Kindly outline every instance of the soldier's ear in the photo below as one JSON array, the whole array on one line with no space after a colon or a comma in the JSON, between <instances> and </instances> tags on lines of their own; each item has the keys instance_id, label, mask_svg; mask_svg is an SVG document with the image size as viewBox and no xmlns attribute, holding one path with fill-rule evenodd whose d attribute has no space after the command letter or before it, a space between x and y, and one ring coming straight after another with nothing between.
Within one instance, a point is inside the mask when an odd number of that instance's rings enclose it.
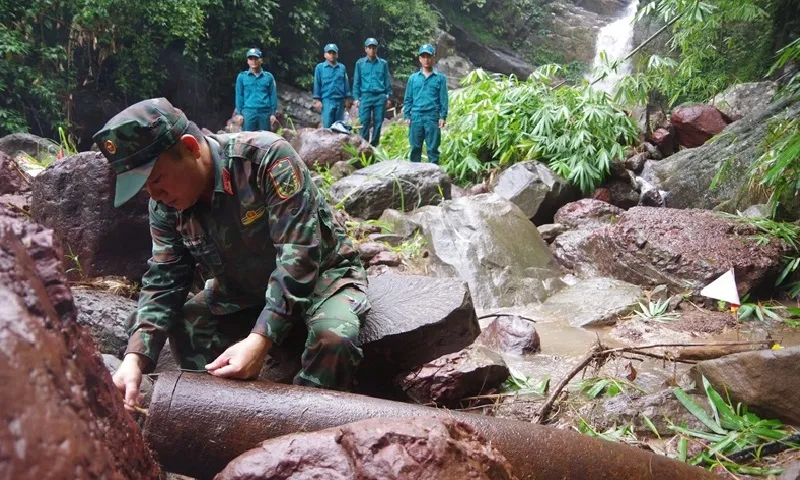
<instances>
[{"instance_id":1,"label":"soldier's ear","mask_svg":"<svg viewBox=\"0 0 800 480\"><path fill-rule=\"evenodd\" d=\"M185 134L181 137L180 142L186 151L190 152L194 158L199 158L201 155L201 151L199 143L197 139L193 135Z\"/></svg>"}]
</instances>

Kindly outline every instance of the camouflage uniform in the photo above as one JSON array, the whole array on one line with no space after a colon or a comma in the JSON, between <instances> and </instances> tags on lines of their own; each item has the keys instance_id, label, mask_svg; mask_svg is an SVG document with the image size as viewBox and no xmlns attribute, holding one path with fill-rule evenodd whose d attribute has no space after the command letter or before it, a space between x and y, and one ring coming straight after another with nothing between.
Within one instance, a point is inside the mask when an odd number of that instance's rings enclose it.
<instances>
[{"instance_id":1,"label":"camouflage uniform","mask_svg":"<svg viewBox=\"0 0 800 480\"><path fill-rule=\"evenodd\" d=\"M210 207L199 203L183 212L151 199L149 209L153 252L148 271L143 278L138 307L130 320L128 353L138 353L149 358L152 369L168 336L182 368L201 369L249 331L266 336L279 345L296 322L304 318L308 333L301 371L294 379L295 384L348 389L354 368L363 357L357 339L361 320L370 307L364 293L367 281L356 250L334 219L329 205L311 180L309 171L289 144L279 136L264 131L205 137L210 147L216 181ZM94 138L117 172L139 162L119 150L136 150L142 142L142 125L152 125L151 99L130 107L111 120ZM207 279L204 290L186 301L197 263ZM180 119L167 118L165 135L180 138ZM131 127L129 119L142 120Z\"/></svg>"}]
</instances>

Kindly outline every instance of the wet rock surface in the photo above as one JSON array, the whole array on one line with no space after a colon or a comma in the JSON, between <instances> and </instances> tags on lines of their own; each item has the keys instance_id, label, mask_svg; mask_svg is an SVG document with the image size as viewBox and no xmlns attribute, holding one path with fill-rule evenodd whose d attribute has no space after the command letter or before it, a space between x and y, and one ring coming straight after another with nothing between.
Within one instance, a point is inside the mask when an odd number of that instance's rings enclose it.
<instances>
[{"instance_id":1,"label":"wet rock surface","mask_svg":"<svg viewBox=\"0 0 800 480\"><path fill-rule=\"evenodd\" d=\"M19 194L29 192L32 179L17 163L12 157L1 151L0 152L0 196L5 195Z\"/></svg>"},{"instance_id":2,"label":"wet rock surface","mask_svg":"<svg viewBox=\"0 0 800 480\"><path fill-rule=\"evenodd\" d=\"M0 367L3 388L0 394L0 408L5 418L6 428L0 430L0 471L4 478L25 479L62 478L158 479L160 472L130 415L124 411L122 401L89 336L76 322L76 313L61 261L60 248L51 231L33 223L22 223L0 207Z\"/></svg>"},{"instance_id":3,"label":"wet rock surface","mask_svg":"<svg viewBox=\"0 0 800 480\"><path fill-rule=\"evenodd\" d=\"M586 242L592 233L592 230L586 229L568 230L554 239L551 245L554 257L561 266L576 273L591 275L595 272L595 268L590 263L585 261L583 251Z\"/></svg>"},{"instance_id":4,"label":"wet rock surface","mask_svg":"<svg viewBox=\"0 0 800 480\"><path fill-rule=\"evenodd\" d=\"M512 203L494 194L483 194L444 202L438 206L424 207L404 217L392 219L397 231L412 232L418 228L425 238L431 255L429 267L433 275L440 277L457 277L467 281L477 308L489 308L538 303L563 286L559 278L560 272L550 250L526 215Z\"/></svg>"},{"instance_id":5,"label":"wet rock surface","mask_svg":"<svg viewBox=\"0 0 800 480\"><path fill-rule=\"evenodd\" d=\"M358 245L358 250L361 261L365 264L367 263L374 257L381 252L385 252L389 251L389 247L385 243L377 242L365 242Z\"/></svg>"},{"instance_id":6,"label":"wet rock surface","mask_svg":"<svg viewBox=\"0 0 800 480\"><path fill-rule=\"evenodd\" d=\"M451 180L448 175L435 164L400 161L384 161L359 170L331 185L329 192L334 203L342 203L346 211L352 215L367 219L377 219L385 209L390 208L408 211L426 205L435 205L450 197Z\"/></svg>"},{"instance_id":7,"label":"wet rock surface","mask_svg":"<svg viewBox=\"0 0 800 480\"><path fill-rule=\"evenodd\" d=\"M764 199L753 195L748 187L750 179L747 171L761 153L761 144L767 133L769 124L779 118L797 118L800 114L800 99L786 98L770 104L767 108L750 115L732 124L726 131L730 133L722 136L713 142L694 149L685 150L658 162L647 162L642 176L658 188L668 192L666 199L668 208L697 208L721 210L733 213L746 210L751 205L764 203ZM714 189L709 189L713 179L728 159L733 159L728 167L729 174L720 179ZM800 218L800 209L787 212L792 219Z\"/></svg>"},{"instance_id":8,"label":"wet rock surface","mask_svg":"<svg viewBox=\"0 0 800 480\"><path fill-rule=\"evenodd\" d=\"M553 216L560 207L579 198L580 194L579 190L551 171L548 167L537 161L527 161L513 165L499 174L492 187L493 192L517 205L531 220L534 224L539 225L552 222Z\"/></svg>"},{"instance_id":9,"label":"wet rock surface","mask_svg":"<svg viewBox=\"0 0 800 480\"><path fill-rule=\"evenodd\" d=\"M79 324L83 325L92 337L100 352L104 354L110 354L121 359L127 346L128 335L124 325L126 319L136 310L137 302L133 300L106 292L75 289L73 292L74 300L77 310L77 320Z\"/></svg>"},{"instance_id":10,"label":"wet rock surface","mask_svg":"<svg viewBox=\"0 0 800 480\"><path fill-rule=\"evenodd\" d=\"M361 373L366 376L377 368L383 377L388 369L410 369L446 354L456 352L471 344L481 331L469 291L464 283L455 279L442 279L405 275L384 274L376 277L370 277L367 294L372 306L359 335L367 361L362 364Z\"/></svg>"},{"instance_id":11,"label":"wet rock surface","mask_svg":"<svg viewBox=\"0 0 800 480\"><path fill-rule=\"evenodd\" d=\"M314 111L314 102L313 95L308 91L301 90L286 84L279 83L277 86L279 104L285 115L292 119L292 123L284 126L297 128L302 127L315 127L319 125L321 118L319 112Z\"/></svg>"},{"instance_id":12,"label":"wet rock surface","mask_svg":"<svg viewBox=\"0 0 800 480\"><path fill-rule=\"evenodd\" d=\"M607 278L590 278L569 286L547 299L542 306L541 315L557 321L565 321L576 327L590 327L614 324L620 316L630 313L642 296L641 287L623 281Z\"/></svg>"},{"instance_id":13,"label":"wet rock surface","mask_svg":"<svg viewBox=\"0 0 800 480\"><path fill-rule=\"evenodd\" d=\"M307 166L313 167L317 165L330 167L339 162L348 160L353 156L345 150L345 146L349 145L357 150L357 156L365 155L367 157L372 157L372 147L361 136L354 134L347 135L328 129L319 129L305 128L299 130L291 141L292 147L296 150Z\"/></svg>"},{"instance_id":14,"label":"wet rock surface","mask_svg":"<svg viewBox=\"0 0 800 480\"><path fill-rule=\"evenodd\" d=\"M46 158L51 159L56 157L60 151L60 147L51 140L39 137L35 135L24 133L15 133L10 135L0 138L0 152L4 153L13 158L19 153L23 153L32 157L38 160L42 160Z\"/></svg>"},{"instance_id":15,"label":"wet rock surface","mask_svg":"<svg viewBox=\"0 0 800 480\"><path fill-rule=\"evenodd\" d=\"M76 268L71 275L77 278L81 273L85 277L93 277L113 275L122 276L134 281L139 281L146 270L152 247L148 219L148 195L143 191L120 208L114 208L113 203L115 184L113 173L103 155L97 152L83 152L54 163L37 176L33 184L31 207L34 220L54 230L64 252L76 255L81 267L79 273L75 261L66 259L68 269Z\"/></svg>"},{"instance_id":16,"label":"wet rock surface","mask_svg":"<svg viewBox=\"0 0 800 480\"><path fill-rule=\"evenodd\" d=\"M769 81L737 84L730 87L726 90L713 98L712 103L724 114L734 119L738 119L765 109L774 98L778 88L777 82Z\"/></svg>"},{"instance_id":17,"label":"wet rock surface","mask_svg":"<svg viewBox=\"0 0 800 480\"><path fill-rule=\"evenodd\" d=\"M475 343L500 352L518 355L534 354L540 350L540 339L535 327L535 323L529 320L516 315L499 315L492 323L482 330Z\"/></svg>"},{"instance_id":18,"label":"wet rock surface","mask_svg":"<svg viewBox=\"0 0 800 480\"><path fill-rule=\"evenodd\" d=\"M537 230L538 230L543 240L549 244L557 237L566 231L566 227L561 224L545 224L537 226Z\"/></svg>"},{"instance_id":19,"label":"wet rock surface","mask_svg":"<svg viewBox=\"0 0 800 480\"><path fill-rule=\"evenodd\" d=\"M680 106L673 109L670 118L676 133L677 140L680 145L690 148L698 147L702 145L711 138L724 130L728 123L721 112L715 107L711 105L701 104L694 104Z\"/></svg>"},{"instance_id":20,"label":"wet rock surface","mask_svg":"<svg viewBox=\"0 0 800 480\"><path fill-rule=\"evenodd\" d=\"M603 201L592 199L583 199L568 204L559 209L554 216L554 221L564 225L571 229L584 228L594 228L609 223L625 211L620 208Z\"/></svg>"},{"instance_id":21,"label":"wet rock surface","mask_svg":"<svg viewBox=\"0 0 800 480\"><path fill-rule=\"evenodd\" d=\"M491 392L509 377L509 370L502 358L490 349L482 346L471 346L459 352L446 355L416 368L410 372L400 375L396 381L399 387L414 401L421 404L449 407L456 407L463 398Z\"/></svg>"},{"instance_id":22,"label":"wet rock surface","mask_svg":"<svg viewBox=\"0 0 800 480\"><path fill-rule=\"evenodd\" d=\"M777 418L795 425L800 425L800 403L797 402L796 393L800 387L800 346L775 350L762 350L731 355L698 363L692 370L694 379L701 385L700 377L705 376L718 392L727 391L734 403L741 402L747 405L753 411L765 418Z\"/></svg>"},{"instance_id":23,"label":"wet rock surface","mask_svg":"<svg viewBox=\"0 0 800 480\"><path fill-rule=\"evenodd\" d=\"M677 291L687 289L696 292L729 269L734 268L739 291L743 293L755 290L762 285L773 281L778 272L784 247L775 240L761 246L752 238L756 233L754 227L736 223L711 212L696 210L682 210L646 207L636 207L619 216L615 223L593 232L582 247L584 255L600 272L618 279L639 285L665 284Z\"/></svg>"},{"instance_id":24,"label":"wet rock surface","mask_svg":"<svg viewBox=\"0 0 800 480\"><path fill-rule=\"evenodd\" d=\"M232 461L215 479L220 480L253 480L262 479L309 480L313 479L406 480L434 479L449 480L473 479L480 480L506 480L516 479L504 457L472 428L455 420L424 418L410 420L377 418L352 423L311 433L299 433L268 440Z\"/></svg>"}]
</instances>

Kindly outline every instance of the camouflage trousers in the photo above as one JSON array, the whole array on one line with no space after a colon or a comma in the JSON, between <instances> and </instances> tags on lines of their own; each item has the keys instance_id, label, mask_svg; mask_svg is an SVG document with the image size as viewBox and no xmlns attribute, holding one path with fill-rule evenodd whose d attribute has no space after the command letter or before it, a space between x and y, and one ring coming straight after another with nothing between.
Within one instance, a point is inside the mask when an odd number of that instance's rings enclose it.
<instances>
[{"instance_id":1,"label":"camouflage trousers","mask_svg":"<svg viewBox=\"0 0 800 480\"><path fill-rule=\"evenodd\" d=\"M302 367L293 380L293 384L341 390L347 390L351 386L355 370L363 356L358 340L361 322L369 309L369 303L364 292L348 285L323 301L304 319L308 331L301 360ZM250 308L226 315L214 315L206 303L205 292L200 292L184 304L184 317L169 333L170 343L175 359L182 369L201 370L231 345L249 334L262 308Z\"/></svg>"}]
</instances>

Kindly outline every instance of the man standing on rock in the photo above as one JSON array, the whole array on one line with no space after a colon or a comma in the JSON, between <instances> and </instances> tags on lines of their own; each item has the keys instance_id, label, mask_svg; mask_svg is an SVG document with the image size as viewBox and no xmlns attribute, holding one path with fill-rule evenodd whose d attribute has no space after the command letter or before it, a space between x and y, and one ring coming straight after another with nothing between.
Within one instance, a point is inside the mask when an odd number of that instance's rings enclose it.
<instances>
[{"instance_id":1,"label":"man standing on rock","mask_svg":"<svg viewBox=\"0 0 800 480\"><path fill-rule=\"evenodd\" d=\"M378 41L374 38L368 38L364 43L366 56L356 62L354 70L353 96L355 105L359 110L359 120L361 124L361 136L375 146L379 146L381 129L385 114L385 110L390 106L390 98L392 93L391 80L388 64L384 59L377 57Z\"/></svg>"},{"instance_id":2,"label":"man standing on rock","mask_svg":"<svg viewBox=\"0 0 800 480\"><path fill-rule=\"evenodd\" d=\"M334 122L344 120L345 109L350 106L345 104L351 97L350 85L345 66L337 61L338 57L338 48L336 44L331 43L324 46L324 54L326 61L319 63L315 68L313 88L313 96L316 108L321 112L323 128L329 128Z\"/></svg>"},{"instance_id":3,"label":"man standing on rock","mask_svg":"<svg viewBox=\"0 0 800 480\"><path fill-rule=\"evenodd\" d=\"M136 405L142 374L153 370L167 338L181 369L206 371L215 376L245 379L257 377L271 345L283 341L295 323L304 320L308 330L301 370L294 379L294 384L346 390L363 355L357 340L361 320L370 306L364 292L368 281L356 250L333 218L330 206L314 184L303 161L284 139L268 131L204 136L194 123L162 97L133 104L112 118L93 138L116 174L115 206L120 206L144 188L150 195L149 212L153 252L143 279L138 305L128 322L130 338L124 359L113 378L129 409ZM187 300L197 264L202 268L206 288Z\"/></svg>"},{"instance_id":4,"label":"man standing on rock","mask_svg":"<svg viewBox=\"0 0 800 480\"><path fill-rule=\"evenodd\" d=\"M410 161L420 163L423 143L427 144L427 152L430 163L439 163L439 147L441 139L441 129L445 126L448 110L447 78L443 74L433 68L435 60L435 49L430 43L420 46L418 52L421 69L409 77L404 97L403 113L406 121L410 122L409 135L409 141L411 146Z\"/></svg>"},{"instance_id":5,"label":"man standing on rock","mask_svg":"<svg viewBox=\"0 0 800 480\"><path fill-rule=\"evenodd\" d=\"M273 75L262 68L263 61L261 51L256 48L252 48L247 51L247 61L249 68L239 74L236 81L235 102L235 114L244 116L243 131L255 131L260 130L271 131L273 124L277 123L276 113L278 104L276 83Z\"/></svg>"}]
</instances>

